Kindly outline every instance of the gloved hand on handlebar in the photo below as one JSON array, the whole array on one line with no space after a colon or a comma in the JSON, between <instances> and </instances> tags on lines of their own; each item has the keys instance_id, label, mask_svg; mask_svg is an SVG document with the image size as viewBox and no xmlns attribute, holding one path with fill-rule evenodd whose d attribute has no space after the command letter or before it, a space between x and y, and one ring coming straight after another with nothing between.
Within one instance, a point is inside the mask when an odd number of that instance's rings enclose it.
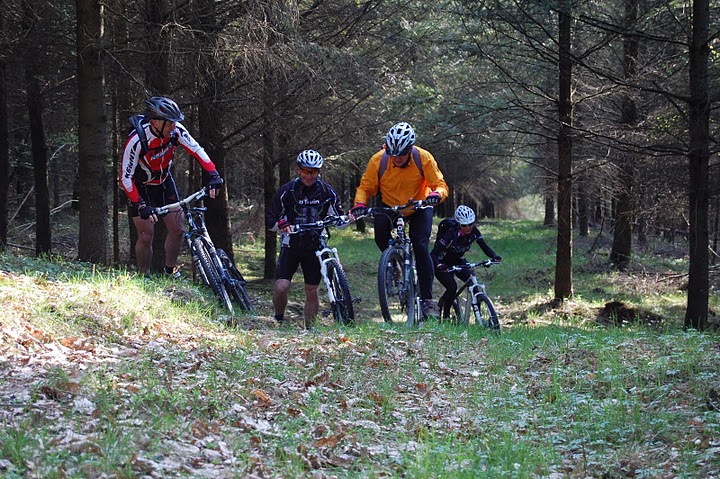
<instances>
[{"instance_id":1,"label":"gloved hand on handlebar","mask_svg":"<svg viewBox=\"0 0 720 479\"><path fill-rule=\"evenodd\" d=\"M288 220L284 218L279 220L277 224L278 228L278 232L279 231L283 233L288 233L292 231L292 225L287 221Z\"/></svg>"},{"instance_id":2,"label":"gloved hand on handlebar","mask_svg":"<svg viewBox=\"0 0 720 479\"><path fill-rule=\"evenodd\" d=\"M349 210L349 214L356 218L367 214L367 208L365 204L363 203L357 203Z\"/></svg>"},{"instance_id":3,"label":"gloved hand on handlebar","mask_svg":"<svg viewBox=\"0 0 720 479\"><path fill-rule=\"evenodd\" d=\"M439 263L436 267L435 269L438 271L443 272L447 272L448 268L449 269L448 265L447 265L443 263Z\"/></svg>"},{"instance_id":4,"label":"gloved hand on handlebar","mask_svg":"<svg viewBox=\"0 0 720 479\"><path fill-rule=\"evenodd\" d=\"M151 223L157 223L158 219L154 208L147 205L142 201L135 203L135 205L137 208L140 218L144 220L150 219Z\"/></svg>"},{"instance_id":5,"label":"gloved hand on handlebar","mask_svg":"<svg viewBox=\"0 0 720 479\"><path fill-rule=\"evenodd\" d=\"M222 186L224 182L217 171L218 170L214 170L209 173L210 179L207 185L211 198L215 198L217 196L217 192Z\"/></svg>"},{"instance_id":6,"label":"gloved hand on handlebar","mask_svg":"<svg viewBox=\"0 0 720 479\"><path fill-rule=\"evenodd\" d=\"M495 257L491 258L493 262L498 262L498 263L502 261L502 260L501 256L497 255Z\"/></svg>"},{"instance_id":7,"label":"gloved hand on handlebar","mask_svg":"<svg viewBox=\"0 0 720 479\"><path fill-rule=\"evenodd\" d=\"M433 192L429 193L425 200L428 205L435 205L439 204L442 198L440 194L436 191L431 191Z\"/></svg>"}]
</instances>

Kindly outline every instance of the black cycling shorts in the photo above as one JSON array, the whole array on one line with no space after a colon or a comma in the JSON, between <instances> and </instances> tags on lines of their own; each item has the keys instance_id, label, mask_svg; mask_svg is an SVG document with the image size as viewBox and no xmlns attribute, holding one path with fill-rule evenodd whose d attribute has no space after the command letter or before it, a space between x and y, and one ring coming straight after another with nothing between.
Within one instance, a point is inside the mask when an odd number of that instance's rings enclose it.
<instances>
[{"instance_id":1,"label":"black cycling shorts","mask_svg":"<svg viewBox=\"0 0 720 479\"><path fill-rule=\"evenodd\" d=\"M315 254L315 250L302 250L286 247L282 247L278 258L276 279L284 279L291 281L299 266L303 267L302 268L304 279L304 283L310 285L319 285L321 280L320 264Z\"/></svg>"},{"instance_id":2,"label":"black cycling shorts","mask_svg":"<svg viewBox=\"0 0 720 479\"><path fill-rule=\"evenodd\" d=\"M176 185L172 176L168 176L160 185L155 185L135 184L141 199L149 206L155 207L159 207L179 201L179 196L177 190ZM131 218L138 216L138 209L129 201L128 208L128 212Z\"/></svg>"}]
</instances>

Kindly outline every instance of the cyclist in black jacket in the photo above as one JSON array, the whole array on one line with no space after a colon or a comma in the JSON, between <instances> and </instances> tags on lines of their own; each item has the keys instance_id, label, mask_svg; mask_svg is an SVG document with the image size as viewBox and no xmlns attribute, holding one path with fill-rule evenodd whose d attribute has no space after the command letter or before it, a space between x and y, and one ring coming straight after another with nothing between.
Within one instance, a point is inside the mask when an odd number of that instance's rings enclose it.
<instances>
[{"instance_id":1,"label":"cyclist in black jacket","mask_svg":"<svg viewBox=\"0 0 720 479\"><path fill-rule=\"evenodd\" d=\"M463 270L452 273L447 272L448 267L469 263L464 256L466 252L470 250L474 241L478 244L485 254L494 261L500 262L501 258L488 246L478 228L473 225L476 218L473 209L464 205L459 205L456 210L453 218L447 218L440 224L447 227L439 228L434 247L431 252L431 256L435 269L435 276L446 289L439 301L442 309L441 313L443 318L449 317L452 300L458 290L454 275L463 281L467 280L472 272Z\"/></svg>"},{"instance_id":2,"label":"cyclist in black jacket","mask_svg":"<svg viewBox=\"0 0 720 479\"><path fill-rule=\"evenodd\" d=\"M299 154L296 160L298 177L281 187L276 193L265 219L267 229L281 233L281 248L277 263L277 269L273 300L276 321L282 323L287 305L290 283L297 269L301 264L304 277L306 299L304 309L305 326L308 330L319 310L318 290L321 279L320 265L314 251L320 248L320 231L309 231L293 234L293 225L314 222L324 219L328 214L343 215L339 198L333 187L318 177L325 159L315 150L305 150Z\"/></svg>"}]
</instances>

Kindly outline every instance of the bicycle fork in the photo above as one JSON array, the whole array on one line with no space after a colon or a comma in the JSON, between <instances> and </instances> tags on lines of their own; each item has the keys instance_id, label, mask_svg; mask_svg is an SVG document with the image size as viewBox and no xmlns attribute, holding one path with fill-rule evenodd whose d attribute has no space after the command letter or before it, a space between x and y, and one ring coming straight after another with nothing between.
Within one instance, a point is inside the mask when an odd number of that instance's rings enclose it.
<instances>
[{"instance_id":1,"label":"bicycle fork","mask_svg":"<svg viewBox=\"0 0 720 479\"><path fill-rule=\"evenodd\" d=\"M321 275L324 281L328 294L328 298L331 304L335 304L336 300L330 279L327 273L327 265L331 260L336 260L339 265L339 256L336 248L331 248L325 247L315 252L315 253L320 263Z\"/></svg>"},{"instance_id":2,"label":"bicycle fork","mask_svg":"<svg viewBox=\"0 0 720 479\"><path fill-rule=\"evenodd\" d=\"M419 284L417 280L417 271L413 260L412 244L408 241L405 246L404 265L406 282L405 291L408 292L410 288L409 282L412 281L413 283L414 298L407 297L408 305L411 300L415 303L414 312L414 322L417 324L422 319L421 298L420 300Z\"/></svg>"},{"instance_id":3,"label":"bicycle fork","mask_svg":"<svg viewBox=\"0 0 720 479\"><path fill-rule=\"evenodd\" d=\"M483 284L478 283L475 277L473 275L473 283L470 287L469 290L471 301L472 310L477 322L482 326L488 326L490 318L484 319L482 315L480 308L480 303L479 299L486 294L485 289Z\"/></svg>"}]
</instances>

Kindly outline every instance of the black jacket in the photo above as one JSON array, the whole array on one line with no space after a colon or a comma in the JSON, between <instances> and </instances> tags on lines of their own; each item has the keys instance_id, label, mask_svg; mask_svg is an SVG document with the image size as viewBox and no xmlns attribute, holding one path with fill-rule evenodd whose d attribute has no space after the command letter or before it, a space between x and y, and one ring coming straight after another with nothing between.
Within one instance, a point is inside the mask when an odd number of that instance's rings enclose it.
<instances>
[{"instance_id":1,"label":"black jacket","mask_svg":"<svg viewBox=\"0 0 720 479\"><path fill-rule=\"evenodd\" d=\"M311 186L306 187L298 177L282 186L276 193L270 207L266 214L265 223L267 228L273 231L278 231L277 224L279 220L284 219L291 224L297 224L314 222L324 219L328 214L339 215L344 214L341 208L338 195L330 185L319 178ZM283 247L287 247L303 249L316 249L319 245L319 231L313 231L289 235L283 235L281 243Z\"/></svg>"}]
</instances>

